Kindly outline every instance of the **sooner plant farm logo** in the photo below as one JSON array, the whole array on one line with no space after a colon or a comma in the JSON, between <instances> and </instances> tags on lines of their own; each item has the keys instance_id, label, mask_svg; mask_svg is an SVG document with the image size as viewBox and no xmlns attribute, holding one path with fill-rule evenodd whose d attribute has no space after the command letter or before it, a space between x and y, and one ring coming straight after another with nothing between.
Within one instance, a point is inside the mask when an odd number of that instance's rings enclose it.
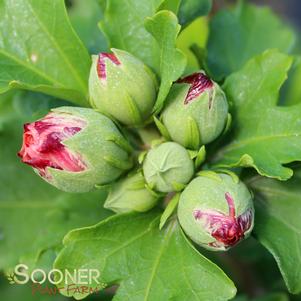
<instances>
[{"instance_id":1,"label":"sooner plant farm logo","mask_svg":"<svg viewBox=\"0 0 301 301\"><path fill-rule=\"evenodd\" d=\"M6 276L10 284L25 285L23 284L31 283L32 294L43 294L54 295L63 292L68 295L77 294L88 294L95 293L107 287L106 284L99 281L100 273L98 269L80 269L66 270L53 269L49 271L46 271L40 268L30 271L28 266L24 264L18 264L13 271Z\"/></svg>"}]
</instances>

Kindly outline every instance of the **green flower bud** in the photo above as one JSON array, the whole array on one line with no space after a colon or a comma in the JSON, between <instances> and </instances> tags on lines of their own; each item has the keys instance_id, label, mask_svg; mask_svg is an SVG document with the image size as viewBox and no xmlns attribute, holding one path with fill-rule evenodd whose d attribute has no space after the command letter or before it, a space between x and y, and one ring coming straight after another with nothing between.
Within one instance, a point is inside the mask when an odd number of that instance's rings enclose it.
<instances>
[{"instance_id":1,"label":"green flower bud","mask_svg":"<svg viewBox=\"0 0 301 301\"><path fill-rule=\"evenodd\" d=\"M141 125L150 117L156 98L157 83L155 76L149 68L142 62L127 52L121 50L113 49L113 54L101 53L97 56L92 57L93 62L91 68L89 82L90 102L92 106L102 112L127 125Z\"/></svg>"},{"instance_id":2,"label":"green flower bud","mask_svg":"<svg viewBox=\"0 0 301 301\"><path fill-rule=\"evenodd\" d=\"M185 189L181 195L178 207L178 219L184 231L194 242L207 249L217 251L222 250L226 250L235 245L243 239L249 236L252 230L254 222L254 211L252 195L244 184L235 175L231 176L227 174L210 172L202 172L199 177L195 178Z\"/></svg>"},{"instance_id":3,"label":"green flower bud","mask_svg":"<svg viewBox=\"0 0 301 301\"><path fill-rule=\"evenodd\" d=\"M86 192L93 189L96 184L106 184L111 182L120 176L123 172L131 167L132 163L129 157L130 147L113 122L107 117L91 109L71 107L62 107L54 109L43 118L30 124L24 125L23 145L19 154L23 162L33 167L36 172L45 180L56 187L64 191L71 192Z\"/></svg>"},{"instance_id":4,"label":"green flower bud","mask_svg":"<svg viewBox=\"0 0 301 301\"><path fill-rule=\"evenodd\" d=\"M158 200L160 196L146 188L145 181L143 176L140 171L139 173L129 176L112 185L110 192L106 201L104 205L105 208L110 209L117 213L123 213L135 211L138 212L145 212L154 207Z\"/></svg>"},{"instance_id":5,"label":"green flower bud","mask_svg":"<svg viewBox=\"0 0 301 301\"><path fill-rule=\"evenodd\" d=\"M187 150L180 145L174 142L166 142L150 150L147 154L143 164L143 171L145 179L150 188L160 192L169 192L181 190L191 179L194 173L194 164Z\"/></svg>"},{"instance_id":6,"label":"green flower bud","mask_svg":"<svg viewBox=\"0 0 301 301\"><path fill-rule=\"evenodd\" d=\"M169 134L172 140L190 149L198 149L203 145L210 143L220 135L224 129L228 118L228 104L224 93L218 84L209 79L204 73L200 72L186 77L176 82L173 86L167 100L167 107L162 111L161 119Z\"/></svg>"}]
</instances>

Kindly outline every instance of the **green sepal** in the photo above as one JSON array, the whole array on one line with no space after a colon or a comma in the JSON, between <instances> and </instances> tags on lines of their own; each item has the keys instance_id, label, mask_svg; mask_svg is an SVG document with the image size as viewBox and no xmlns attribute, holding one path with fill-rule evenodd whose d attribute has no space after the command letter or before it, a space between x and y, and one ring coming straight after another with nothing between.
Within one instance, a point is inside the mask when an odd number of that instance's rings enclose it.
<instances>
[{"instance_id":1,"label":"green sepal","mask_svg":"<svg viewBox=\"0 0 301 301\"><path fill-rule=\"evenodd\" d=\"M135 124L140 125L143 123L143 120L138 107L134 99L127 93L126 92L125 103L129 111L129 116L130 114L131 118L135 123Z\"/></svg>"},{"instance_id":2,"label":"green sepal","mask_svg":"<svg viewBox=\"0 0 301 301\"><path fill-rule=\"evenodd\" d=\"M201 139L199 130L198 125L194 118L192 117L188 117L186 127L186 138L185 145L187 145L192 149L198 149L201 143Z\"/></svg>"},{"instance_id":3,"label":"green sepal","mask_svg":"<svg viewBox=\"0 0 301 301\"><path fill-rule=\"evenodd\" d=\"M225 169L215 169L214 168L215 172L227 174L227 175L231 176L232 179L236 184L240 182L238 181L240 181L238 176L233 172L229 170Z\"/></svg>"},{"instance_id":4,"label":"green sepal","mask_svg":"<svg viewBox=\"0 0 301 301\"><path fill-rule=\"evenodd\" d=\"M195 167L196 169L201 166L202 162L203 164L206 158L206 150L205 146L202 146L198 152L195 160Z\"/></svg>"},{"instance_id":5,"label":"green sepal","mask_svg":"<svg viewBox=\"0 0 301 301\"><path fill-rule=\"evenodd\" d=\"M174 191L178 192L183 190L186 186L186 184L179 183L175 182L173 182L172 185L174 189Z\"/></svg>"},{"instance_id":6,"label":"green sepal","mask_svg":"<svg viewBox=\"0 0 301 301\"><path fill-rule=\"evenodd\" d=\"M162 197L166 195L165 193L158 192L153 189L154 185L150 184L147 184L146 182L145 187L146 189L155 196L160 197Z\"/></svg>"},{"instance_id":7,"label":"green sepal","mask_svg":"<svg viewBox=\"0 0 301 301\"><path fill-rule=\"evenodd\" d=\"M118 159L113 157L114 156L105 156L103 159L109 164L114 167L122 170L126 170L130 169L133 165L133 163L129 161L122 161Z\"/></svg>"},{"instance_id":8,"label":"green sepal","mask_svg":"<svg viewBox=\"0 0 301 301\"><path fill-rule=\"evenodd\" d=\"M154 192L156 191L153 190L154 186L152 183L148 184L146 183L145 185L148 190Z\"/></svg>"},{"instance_id":9,"label":"green sepal","mask_svg":"<svg viewBox=\"0 0 301 301\"><path fill-rule=\"evenodd\" d=\"M224 131L223 131L222 135L226 134L230 129L232 124L232 116L229 112L228 115Z\"/></svg>"},{"instance_id":10,"label":"green sepal","mask_svg":"<svg viewBox=\"0 0 301 301\"><path fill-rule=\"evenodd\" d=\"M129 185L128 188L130 190L137 190L145 188L145 182L143 176L142 178L135 181L136 182L131 183L130 187Z\"/></svg>"},{"instance_id":11,"label":"green sepal","mask_svg":"<svg viewBox=\"0 0 301 301\"><path fill-rule=\"evenodd\" d=\"M155 116L153 116L154 121L159 131L166 140L171 140L170 135L167 129L163 123Z\"/></svg>"},{"instance_id":12,"label":"green sepal","mask_svg":"<svg viewBox=\"0 0 301 301\"><path fill-rule=\"evenodd\" d=\"M138 163L141 164L142 164L144 160L147 153L147 151L144 151L140 153L138 157Z\"/></svg>"},{"instance_id":13,"label":"green sepal","mask_svg":"<svg viewBox=\"0 0 301 301\"><path fill-rule=\"evenodd\" d=\"M132 147L127 140L122 137L118 137L117 135L112 135L106 138L107 141L111 141L115 143L129 154L133 152L133 148Z\"/></svg>"},{"instance_id":14,"label":"green sepal","mask_svg":"<svg viewBox=\"0 0 301 301\"><path fill-rule=\"evenodd\" d=\"M176 193L169 202L162 215L161 215L159 227L160 231L162 229L170 216L172 215L176 208L180 198L180 193Z\"/></svg>"},{"instance_id":15,"label":"green sepal","mask_svg":"<svg viewBox=\"0 0 301 301\"><path fill-rule=\"evenodd\" d=\"M198 154L198 151L192 150L188 150L190 157L192 160L196 158Z\"/></svg>"},{"instance_id":16,"label":"green sepal","mask_svg":"<svg viewBox=\"0 0 301 301\"><path fill-rule=\"evenodd\" d=\"M216 172L209 170L203 170L197 173L198 176L202 176L210 178L214 180L222 182L222 180Z\"/></svg>"},{"instance_id":17,"label":"green sepal","mask_svg":"<svg viewBox=\"0 0 301 301\"><path fill-rule=\"evenodd\" d=\"M102 190L108 190L110 188L112 184L95 184L95 189Z\"/></svg>"},{"instance_id":18,"label":"green sepal","mask_svg":"<svg viewBox=\"0 0 301 301\"><path fill-rule=\"evenodd\" d=\"M161 144L166 141L164 137L160 138L162 139L157 139L152 141L151 146L151 148L153 148Z\"/></svg>"}]
</instances>

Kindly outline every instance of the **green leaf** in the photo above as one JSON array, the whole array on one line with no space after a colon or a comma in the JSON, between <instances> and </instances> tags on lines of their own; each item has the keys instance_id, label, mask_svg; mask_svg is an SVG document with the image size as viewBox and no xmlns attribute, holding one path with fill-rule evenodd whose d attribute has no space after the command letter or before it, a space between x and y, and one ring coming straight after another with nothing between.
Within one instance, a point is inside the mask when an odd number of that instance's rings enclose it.
<instances>
[{"instance_id":1,"label":"green leaf","mask_svg":"<svg viewBox=\"0 0 301 301\"><path fill-rule=\"evenodd\" d=\"M291 69L289 73L288 78L287 84L284 88L284 92L282 96L284 98L283 101L286 105L292 105L297 104L301 102L301 84L300 86L301 78L301 57L296 57L294 61L293 67Z\"/></svg>"},{"instance_id":2,"label":"green leaf","mask_svg":"<svg viewBox=\"0 0 301 301\"><path fill-rule=\"evenodd\" d=\"M87 86L90 64L90 59L87 51L84 47L72 28L69 22L63 0L0 0L0 62L1 66L0 75L0 94L12 88L21 88L41 92L65 99L84 106L87 105Z\"/></svg>"},{"instance_id":3,"label":"green leaf","mask_svg":"<svg viewBox=\"0 0 301 301\"><path fill-rule=\"evenodd\" d=\"M151 33L158 43L160 51L159 55L160 61L160 73L161 81L158 95L154 109L155 113L161 110L168 93L173 82L177 80L181 76L185 69L186 63L186 57L180 50L176 48L176 42L177 36L180 30L180 26L178 23L177 17L170 11L159 11L154 17L146 19L145 26L147 30Z\"/></svg>"},{"instance_id":4,"label":"green leaf","mask_svg":"<svg viewBox=\"0 0 301 301\"><path fill-rule=\"evenodd\" d=\"M180 5L183 0L163 0L162 4L160 6L157 11L163 10L167 10L171 11L175 14L179 14L178 13L180 6Z\"/></svg>"},{"instance_id":5,"label":"green leaf","mask_svg":"<svg viewBox=\"0 0 301 301\"><path fill-rule=\"evenodd\" d=\"M301 218L301 188L300 184L301 178L301 174L295 176L287 182L281 182L271 179L257 177L250 181L250 185L255 193L255 203L256 207L255 226L254 232L256 237L273 255L276 260L289 291L296 294L301 292L301 270L300 266L301 262Z\"/></svg>"},{"instance_id":6,"label":"green leaf","mask_svg":"<svg viewBox=\"0 0 301 301\"><path fill-rule=\"evenodd\" d=\"M184 73L192 73L200 70L200 66L196 57L191 48L196 47L201 48L205 48L207 42L209 31L208 18L204 17L200 17L194 21L182 30L179 35L177 39L177 47L186 55L187 59L187 69Z\"/></svg>"},{"instance_id":7,"label":"green leaf","mask_svg":"<svg viewBox=\"0 0 301 301\"><path fill-rule=\"evenodd\" d=\"M94 226L70 232L64 239L65 246L57 258L54 268L71 270L80 267L99 269L101 276L101 281L109 285L119 283L120 285L114 298L115 301L141 301L162 301L171 300L175 301L210 300L229 300L235 295L236 290L232 282L219 268L196 251L183 235L175 220L159 232L159 222L160 214L152 212L145 214L116 215ZM84 295L72 294L77 298L82 298ZM218 294L215 293L218 286Z\"/></svg>"},{"instance_id":8,"label":"green leaf","mask_svg":"<svg viewBox=\"0 0 301 301\"><path fill-rule=\"evenodd\" d=\"M122 49L127 51L139 58L149 66L153 68L154 70L159 71L159 49L152 35L145 29L144 24L145 19L154 15L163 0L107 0L105 1L101 1L102 7L105 8L104 13L104 18L100 22L100 27L108 39L110 47Z\"/></svg>"},{"instance_id":9,"label":"green leaf","mask_svg":"<svg viewBox=\"0 0 301 301\"><path fill-rule=\"evenodd\" d=\"M234 71L238 70L252 57L261 53L268 48L276 48L283 52L287 53L291 51L295 43L295 33L288 27L267 7L260 7L247 4L241 0L238 5L233 9L222 10L213 17L210 26L210 34L208 44L208 63L210 71L216 80L220 80Z\"/></svg>"},{"instance_id":10,"label":"green leaf","mask_svg":"<svg viewBox=\"0 0 301 301\"><path fill-rule=\"evenodd\" d=\"M277 106L277 101L280 88L287 76L287 72L291 66L292 58L273 50L265 52L249 61L242 70L229 76L226 81L224 87L229 101L233 103L234 107L233 124L235 128L231 141L217 153L215 160L218 161L217 165L225 167L243 166L244 167L254 167L260 175L276 178L280 180L286 180L291 177L293 173L291 169L282 165L291 162L301 160L301 104L290 106Z\"/></svg>"},{"instance_id":11,"label":"green leaf","mask_svg":"<svg viewBox=\"0 0 301 301\"><path fill-rule=\"evenodd\" d=\"M207 15L210 11L212 6L212 0L182 0L181 3L178 15L179 17L180 24L185 25L191 22L198 17L201 16Z\"/></svg>"},{"instance_id":12,"label":"green leaf","mask_svg":"<svg viewBox=\"0 0 301 301\"><path fill-rule=\"evenodd\" d=\"M107 42L105 36L100 32L98 27L98 23L103 17L102 12L97 0L84 0L86 1L78 0L73 0L73 5L68 11L69 17L72 25L75 30L85 45L91 53L108 52L108 47Z\"/></svg>"},{"instance_id":13,"label":"green leaf","mask_svg":"<svg viewBox=\"0 0 301 301\"><path fill-rule=\"evenodd\" d=\"M7 269L11 268L20 261L27 264L31 267L35 266L41 256L46 250L60 247L63 236L70 230L76 228L93 224L110 215L110 213L102 208L102 204L105 198L105 193L97 191L85 194L74 194L62 193L45 182L33 172L31 168L20 162L20 160L16 155L21 146L22 138L22 119L14 113L9 119L3 118L9 113L0 111L0 117L3 121L3 129L0 135L0 164L1 168L0 177L0 269Z\"/></svg>"}]
</instances>

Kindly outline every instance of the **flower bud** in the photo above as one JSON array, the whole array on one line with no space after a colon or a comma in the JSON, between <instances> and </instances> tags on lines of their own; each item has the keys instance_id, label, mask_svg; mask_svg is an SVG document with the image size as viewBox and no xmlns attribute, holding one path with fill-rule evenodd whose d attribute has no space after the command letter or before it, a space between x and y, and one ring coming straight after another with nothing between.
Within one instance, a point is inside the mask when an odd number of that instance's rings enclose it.
<instances>
[{"instance_id":1,"label":"flower bud","mask_svg":"<svg viewBox=\"0 0 301 301\"><path fill-rule=\"evenodd\" d=\"M59 189L69 192L86 192L92 189L97 184L103 184L110 183L121 175L123 171L129 169L132 164L129 158L129 146L113 122L107 117L91 109L71 107L60 107L53 110L43 118L35 122L24 125L23 143L21 151L17 154L22 158L23 162L33 167L36 172L45 180Z\"/></svg>"},{"instance_id":2,"label":"flower bud","mask_svg":"<svg viewBox=\"0 0 301 301\"><path fill-rule=\"evenodd\" d=\"M143 171L146 182L150 188L160 192L169 192L181 190L191 179L194 173L194 165L187 150L180 145L174 142L165 142L150 150L147 154L143 164Z\"/></svg>"},{"instance_id":3,"label":"flower bud","mask_svg":"<svg viewBox=\"0 0 301 301\"><path fill-rule=\"evenodd\" d=\"M187 186L181 195L178 207L178 219L184 231L194 242L207 249L217 251L222 250L226 250L235 245L243 239L249 236L252 230L254 222L254 211L252 195L244 184L234 177L227 174L210 172L204 172Z\"/></svg>"},{"instance_id":4,"label":"flower bud","mask_svg":"<svg viewBox=\"0 0 301 301\"><path fill-rule=\"evenodd\" d=\"M225 128L228 116L228 104L224 93L217 83L208 78L204 73L198 72L179 80L174 84L168 97L166 107L163 111L161 117L162 121L168 132L172 140L190 149L198 149L203 145L210 143L220 135Z\"/></svg>"},{"instance_id":5,"label":"flower bud","mask_svg":"<svg viewBox=\"0 0 301 301\"><path fill-rule=\"evenodd\" d=\"M145 212L154 207L157 202L160 196L146 188L145 181L143 176L140 171L139 173L129 176L112 185L110 192L107 199L104 205L105 208L110 209L117 213L123 213L135 211L138 212Z\"/></svg>"},{"instance_id":6,"label":"flower bud","mask_svg":"<svg viewBox=\"0 0 301 301\"><path fill-rule=\"evenodd\" d=\"M126 125L141 125L150 117L156 98L157 83L155 76L149 68L142 62L127 52L121 50L113 49L113 54L101 53L97 56L92 57L93 62L91 68L89 82L90 102L93 107Z\"/></svg>"}]
</instances>

